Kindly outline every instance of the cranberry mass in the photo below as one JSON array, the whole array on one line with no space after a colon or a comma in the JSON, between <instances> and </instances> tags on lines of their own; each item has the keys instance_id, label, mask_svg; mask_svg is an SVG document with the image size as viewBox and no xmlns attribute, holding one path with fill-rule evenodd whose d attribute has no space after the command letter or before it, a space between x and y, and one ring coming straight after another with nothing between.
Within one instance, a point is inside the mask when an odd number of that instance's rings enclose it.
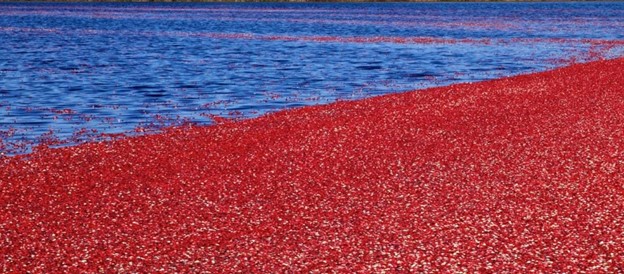
<instances>
[{"instance_id":1,"label":"cranberry mass","mask_svg":"<svg viewBox=\"0 0 624 274\"><path fill-rule=\"evenodd\" d=\"M0 267L3 272L240 272L251 273L327 271L402 272L432 271L491 272L621 272L624 261L624 129L624 58L570 66L550 71L469 84L460 84L344 102L286 110L243 121L218 120L218 125L171 127L162 133L54 149L39 145L32 154L0 158Z\"/></svg>"}]
</instances>

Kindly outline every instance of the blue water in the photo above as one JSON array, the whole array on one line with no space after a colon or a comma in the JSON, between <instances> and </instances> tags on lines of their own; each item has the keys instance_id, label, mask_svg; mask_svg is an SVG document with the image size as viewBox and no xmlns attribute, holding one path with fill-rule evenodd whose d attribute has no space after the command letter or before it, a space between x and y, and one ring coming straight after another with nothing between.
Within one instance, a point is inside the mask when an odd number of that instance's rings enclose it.
<instances>
[{"instance_id":1,"label":"blue water","mask_svg":"<svg viewBox=\"0 0 624 274\"><path fill-rule=\"evenodd\" d=\"M351 99L459 82L476 81L548 69L574 61L581 62L596 58L586 54L599 48L602 59L623 56L622 44L610 47L598 46L597 41L621 41L624 37L624 2L600 3L514 3L300 4L252 3L244 4L170 4L0 3L0 139L4 139L4 151L35 142L50 132L62 139L69 139L79 129L109 133L129 132L138 127L151 128L183 122L211 123L210 115L252 117L280 109L332 102L338 99ZM442 38L446 42L399 41L403 38Z\"/></svg>"}]
</instances>

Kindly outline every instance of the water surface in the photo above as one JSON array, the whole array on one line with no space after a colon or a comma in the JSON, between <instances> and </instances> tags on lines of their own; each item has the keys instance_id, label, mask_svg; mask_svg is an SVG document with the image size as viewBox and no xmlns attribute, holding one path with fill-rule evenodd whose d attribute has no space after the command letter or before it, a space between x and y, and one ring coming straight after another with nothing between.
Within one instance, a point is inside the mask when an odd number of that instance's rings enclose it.
<instances>
[{"instance_id":1,"label":"water surface","mask_svg":"<svg viewBox=\"0 0 624 274\"><path fill-rule=\"evenodd\" d=\"M5 142L0 149L10 151L53 136L78 141L99 133L130 132L183 122L211 123L211 115L234 117L252 117L275 110L363 97L460 82L476 81L548 69L570 63L621 56L623 52L624 3L391 3L377 4L191 3L140 3L0 3L0 134Z\"/></svg>"}]
</instances>

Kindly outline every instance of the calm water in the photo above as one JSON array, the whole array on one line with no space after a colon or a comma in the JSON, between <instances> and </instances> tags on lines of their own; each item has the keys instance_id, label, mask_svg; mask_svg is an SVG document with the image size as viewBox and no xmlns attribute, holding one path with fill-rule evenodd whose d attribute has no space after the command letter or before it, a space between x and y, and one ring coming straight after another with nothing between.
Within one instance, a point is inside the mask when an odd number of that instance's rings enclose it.
<instances>
[{"instance_id":1,"label":"calm water","mask_svg":"<svg viewBox=\"0 0 624 274\"><path fill-rule=\"evenodd\" d=\"M49 136L50 131L62 139L84 140L92 132L132 132L136 127L151 128L187 121L210 124L210 115L250 117L281 109L370 96L458 82L474 81L548 69L571 62L623 56L624 3L539 3L303 4L78 4L0 3L0 137L4 139L2 150L10 151Z\"/></svg>"}]
</instances>

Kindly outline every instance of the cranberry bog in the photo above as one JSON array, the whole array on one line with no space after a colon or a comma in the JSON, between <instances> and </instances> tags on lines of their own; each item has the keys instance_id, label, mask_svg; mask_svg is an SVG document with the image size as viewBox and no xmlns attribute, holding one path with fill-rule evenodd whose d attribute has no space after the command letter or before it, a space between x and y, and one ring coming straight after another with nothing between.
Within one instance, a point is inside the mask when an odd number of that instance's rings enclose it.
<instances>
[{"instance_id":1,"label":"cranberry bog","mask_svg":"<svg viewBox=\"0 0 624 274\"><path fill-rule=\"evenodd\" d=\"M0 124L0 272L7 273L246 273L355 272L370 273L459 272L620 273L624 271L624 68L623 3L323 4L174 4L0 3Z\"/></svg>"},{"instance_id":2,"label":"cranberry bog","mask_svg":"<svg viewBox=\"0 0 624 274\"><path fill-rule=\"evenodd\" d=\"M550 71L470 84L462 84L278 112L254 119L234 122L226 120L210 127L188 125L169 128L158 134L53 149L42 145L29 155L3 158L0 167L0 231L2 236L0 264L4 272L332 272L428 272L437 270L445 272L621 272L624 262L624 190L623 181L624 59L573 65Z\"/></svg>"}]
</instances>

